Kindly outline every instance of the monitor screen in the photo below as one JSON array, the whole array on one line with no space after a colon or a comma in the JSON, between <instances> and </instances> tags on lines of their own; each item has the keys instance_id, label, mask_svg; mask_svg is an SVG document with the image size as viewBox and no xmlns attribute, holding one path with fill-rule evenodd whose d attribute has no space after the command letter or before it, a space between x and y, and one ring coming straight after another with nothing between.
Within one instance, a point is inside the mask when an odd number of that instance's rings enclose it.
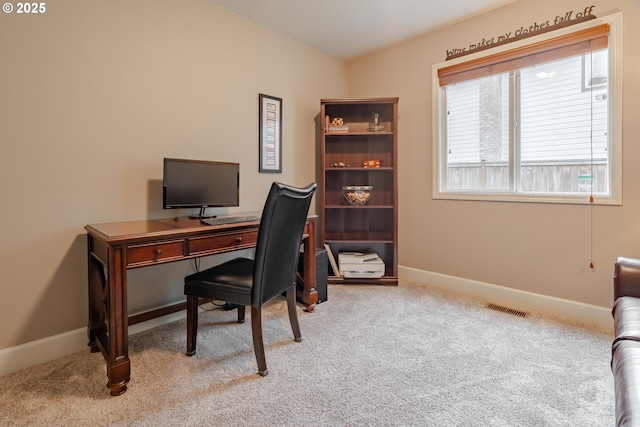
<instances>
[{"instance_id":1,"label":"monitor screen","mask_svg":"<svg viewBox=\"0 0 640 427\"><path fill-rule=\"evenodd\" d=\"M228 207L239 206L239 164L235 163L165 158L163 170L163 209L182 208L201 208L201 215L206 207Z\"/></svg>"}]
</instances>

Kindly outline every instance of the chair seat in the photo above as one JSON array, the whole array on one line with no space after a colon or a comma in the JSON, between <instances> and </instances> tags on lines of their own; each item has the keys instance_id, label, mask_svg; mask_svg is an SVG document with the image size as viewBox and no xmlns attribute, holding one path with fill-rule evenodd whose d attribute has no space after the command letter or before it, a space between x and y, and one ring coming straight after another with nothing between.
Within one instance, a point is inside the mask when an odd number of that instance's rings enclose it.
<instances>
[{"instance_id":1,"label":"chair seat","mask_svg":"<svg viewBox=\"0 0 640 427\"><path fill-rule=\"evenodd\" d=\"M236 258L221 264L185 277L185 294L208 298L214 298L223 300L233 303L247 306L251 305L251 292L253 277L253 260L246 258Z\"/></svg>"}]
</instances>

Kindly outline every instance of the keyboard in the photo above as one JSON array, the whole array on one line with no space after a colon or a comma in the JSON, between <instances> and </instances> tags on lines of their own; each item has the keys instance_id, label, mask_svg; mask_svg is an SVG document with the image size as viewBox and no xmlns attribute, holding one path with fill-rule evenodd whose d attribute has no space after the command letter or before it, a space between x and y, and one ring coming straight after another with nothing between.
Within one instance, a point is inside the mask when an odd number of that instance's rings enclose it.
<instances>
[{"instance_id":1,"label":"keyboard","mask_svg":"<svg viewBox=\"0 0 640 427\"><path fill-rule=\"evenodd\" d=\"M256 216L228 216L226 217L205 218L201 219L201 223L208 225L219 225L239 223L247 222L260 221L260 217Z\"/></svg>"}]
</instances>

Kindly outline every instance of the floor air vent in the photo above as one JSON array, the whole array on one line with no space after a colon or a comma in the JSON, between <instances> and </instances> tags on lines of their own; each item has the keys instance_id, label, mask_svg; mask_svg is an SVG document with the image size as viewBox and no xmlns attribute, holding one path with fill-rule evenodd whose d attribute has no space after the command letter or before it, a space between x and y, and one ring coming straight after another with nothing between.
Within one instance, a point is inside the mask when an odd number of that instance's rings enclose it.
<instances>
[{"instance_id":1,"label":"floor air vent","mask_svg":"<svg viewBox=\"0 0 640 427\"><path fill-rule=\"evenodd\" d=\"M491 309L497 311L521 317L526 317L527 313L522 311L502 306L491 303L485 304L485 308Z\"/></svg>"}]
</instances>

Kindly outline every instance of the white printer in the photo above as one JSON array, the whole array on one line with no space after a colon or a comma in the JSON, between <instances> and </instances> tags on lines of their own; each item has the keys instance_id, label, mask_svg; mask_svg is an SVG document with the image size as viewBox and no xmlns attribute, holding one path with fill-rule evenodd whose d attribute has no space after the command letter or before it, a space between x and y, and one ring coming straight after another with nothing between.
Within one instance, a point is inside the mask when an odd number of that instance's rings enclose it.
<instances>
[{"instance_id":1,"label":"white printer","mask_svg":"<svg viewBox=\"0 0 640 427\"><path fill-rule=\"evenodd\" d=\"M339 268L342 275L346 278L380 278L384 276L385 268L383 260L379 257L377 253L373 252L364 253L360 252L340 252L338 256Z\"/></svg>"}]
</instances>

